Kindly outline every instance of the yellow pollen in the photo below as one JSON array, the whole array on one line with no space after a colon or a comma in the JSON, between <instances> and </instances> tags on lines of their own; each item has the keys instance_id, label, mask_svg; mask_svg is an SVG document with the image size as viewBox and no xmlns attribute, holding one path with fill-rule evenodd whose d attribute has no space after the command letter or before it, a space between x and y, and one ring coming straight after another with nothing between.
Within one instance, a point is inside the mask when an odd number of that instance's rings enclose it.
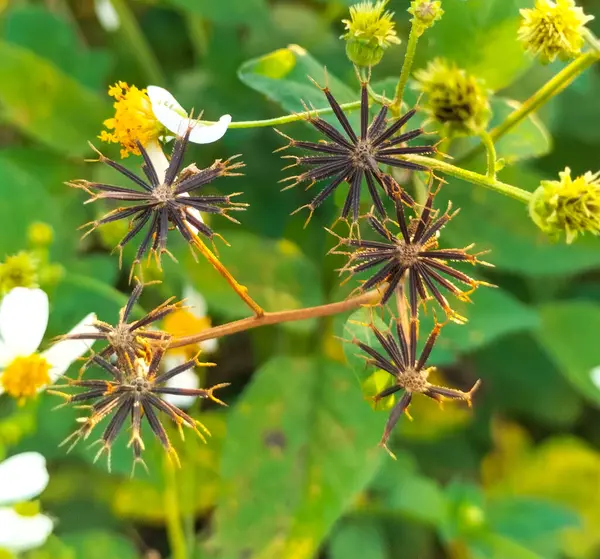
<instances>
[{"instance_id":1,"label":"yellow pollen","mask_svg":"<svg viewBox=\"0 0 600 559\"><path fill-rule=\"evenodd\" d=\"M121 147L121 158L126 158L130 154L141 155L137 144L138 140L144 147L150 142L157 141L164 131L162 126L153 114L150 101L145 89L139 89L135 86L130 86L125 82L120 81L108 89L108 95L115 99L113 106L115 110L115 116L104 121L104 126L111 131L103 130L99 136L100 140L109 143L119 143Z\"/></svg>"},{"instance_id":2,"label":"yellow pollen","mask_svg":"<svg viewBox=\"0 0 600 559\"><path fill-rule=\"evenodd\" d=\"M17 357L5 368L0 377L0 383L6 393L13 397L21 400L35 396L41 388L45 387L51 382L49 374L50 364L39 354L35 353L26 357Z\"/></svg>"},{"instance_id":3,"label":"yellow pollen","mask_svg":"<svg viewBox=\"0 0 600 559\"><path fill-rule=\"evenodd\" d=\"M211 322L210 317L206 316L202 317L198 317L186 309L178 309L165 317L163 324L163 329L174 337L180 337L194 334L211 327ZM196 354L196 346L185 346L187 347L177 348L169 351L189 353Z\"/></svg>"}]
</instances>

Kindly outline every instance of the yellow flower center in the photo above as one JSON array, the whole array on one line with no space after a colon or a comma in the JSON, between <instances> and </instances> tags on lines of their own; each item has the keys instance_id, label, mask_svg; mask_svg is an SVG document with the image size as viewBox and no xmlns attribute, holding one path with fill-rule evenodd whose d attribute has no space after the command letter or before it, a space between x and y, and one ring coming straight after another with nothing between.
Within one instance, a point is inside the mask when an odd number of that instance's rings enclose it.
<instances>
[{"instance_id":1,"label":"yellow flower center","mask_svg":"<svg viewBox=\"0 0 600 559\"><path fill-rule=\"evenodd\" d=\"M13 506L14 509L19 515L27 517L32 517L38 515L41 511L40 502L36 500L34 501L30 501L18 503Z\"/></svg>"},{"instance_id":2,"label":"yellow flower center","mask_svg":"<svg viewBox=\"0 0 600 559\"><path fill-rule=\"evenodd\" d=\"M50 364L39 354L35 353L26 357L16 357L4 370L0 376L0 383L6 393L15 398L22 400L26 398L35 396L41 388L45 387L51 382L49 374Z\"/></svg>"},{"instance_id":3,"label":"yellow flower center","mask_svg":"<svg viewBox=\"0 0 600 559\"><path fill-rule=\"evenodd\" d=\"M103 130L99 136L100 140L109 143L119 143L121 147L121 158L126 158L130 154L141 155L137 144L138 140L144 147L151 142L157 141L159 136L165 131L153 113L150 100L145 89L139 89L135 86L131 86L121 81L108 88L108 94L115 99L113 106L115 110L115 116L104 121L104 125L109 131Z\"/></svg>"},{"instance_id":4,"label":"yellow flower center","mask_svg":"<svg viewBox=\"0 0 600 559\"><path fill-rule=\"evenodd\" d=\"M173 336L180 337L194 334L211 327L211 321L208 316L198 317L186 309L179 309L170 314L164 319L163 326L164 330ZM187 347L177 348L169 351L189 354L193 354L197 351L197 346L185 346Z\"/></svg>"}]
</instances>

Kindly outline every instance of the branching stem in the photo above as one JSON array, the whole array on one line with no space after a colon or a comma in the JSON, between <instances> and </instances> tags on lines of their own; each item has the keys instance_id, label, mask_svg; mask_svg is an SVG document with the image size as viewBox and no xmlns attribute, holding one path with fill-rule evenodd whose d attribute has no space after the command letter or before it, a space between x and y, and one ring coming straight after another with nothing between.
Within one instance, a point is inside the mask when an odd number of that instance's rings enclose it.
<instances>
[{"instance_id":1,"label":"branching stem","mask_svg":"<svg viewBox=\"0 0 600 559\"><path fill-rule=\"evenodd\" d=\"M483 130L480 133L481 140L486 149L487 155L487 175L489 178L496 179L496 152L493 139L487 131Z\"/></svg>"},{"instance_id":2,"label":"branching stem","mask_svg":"<svg viewBox=\"0 0 600 559\"><path fill-rule=\"evenodd\" d=\"M338 302L300 309L275 312L266 312L261 316L253 316L204 330L196 334L174 339L170 344L170 349L198 343L203 341L221 337L263 326L322 317L333 315L348 311L357 309L362 306L378 304L383 294L383 290L375 290Z\"/></svg>"}]
</instances>

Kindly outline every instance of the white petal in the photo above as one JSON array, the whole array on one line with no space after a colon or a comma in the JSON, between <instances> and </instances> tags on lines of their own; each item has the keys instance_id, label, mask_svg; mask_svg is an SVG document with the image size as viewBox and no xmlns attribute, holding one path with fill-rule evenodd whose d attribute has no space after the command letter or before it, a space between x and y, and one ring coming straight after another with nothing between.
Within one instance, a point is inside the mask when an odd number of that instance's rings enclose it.
<instances>
[{"instance_id":1,"label":"white petal","mask_svg":"<svg viewBox=\"0 0 600 559\"><path fill-rule=\"evenodd\" d=\"M49 477L44 456L37 452L25 452L13 456L0 463L0 504L9 504L29 500L39 495L46 487L48 483Z\"/></svg>"},{"instance_id":2,"label":"white petal","mask_svg":"<svg viewBox=\"0 0 600 559\"><path fill-rule=\"evenodd\" d=\"M65 373L72 363L87 352L89 351L94 342L89 340L63 340L56 343L41 355L47 360L51 367L49 374L51 381L54 382ZM96 319L95 313L90 313L72 329L68 334L73 334L94 333L98 331L92 324Z\"/></svg>"},{"instance_id":3,"label":"white petal","mask_svg":"<svg viewBox=\"0 0 600 559\"><path fill-rule=\"evenodd\" d=\"M176 100L171 93L164 89L157 86L147 86L147 92L151 102L153 112L158 121L171 132L177 135L183 135L189 126L193 126L190 134L189 141L193 143L204 144L211 143L216 141L223 137L231 121L231 115L222 115L218 122L211 124L204 124L189 118L187 113Z\"/></svg>"},{"instance_id":4,"label":"white petal","mask_svg":"<svg viewBox=\"0 0 600 559\"><path fill-rule=\"evenodd\" d=\"M199 388L199 379L193 368L177 375L166 382L166 386L170 388L178 388L195 389ZM185 409L191 406L197 398L196 396L188 396L164 394L162 396L164 400L180 408ZM165 370L170 370L186 361L183 355L176 354L174 355L168 355L164 358Z\"/></svg>"},{"instance_id":5,"label":"white petal","mask_svg":"<svg viewBox=\"0 0 600 559\"><path fill-rule=\"evenodd\" d=\"M199 345L203 353L207 353L208 354L216 352L218 348L218 339L214 338L208 340L202 341Z\"/></svg>"},{"instance_id":6,"label":"white petal","mask_svg":"<svg viewBox=\"0 0 600 559\"><path fill-rule=\"evenodd\" d=\"M48 516L41 514L33 516L21 516L11 508L0 508L0 549L4 549L16 553L22 552L42 546L52 532L53 526L53 522Z\"/></svg>"},{"instance_id":7,"label":"white petal","mask_svg":"<svg viewBox=\"0 0 600 559\"><path fill-rule=\"evenodd\" d=\"M186 306L190 306L190 311L196 318L202 318L206 316L207 312L207 306L204 297L190 284L186 284L183 289L183 296Z\"/></svg>"},{"instance_id":8,"label":"white petal","mask_svg":"<svg viewBox=\"0 0 600 559\"><path fill-rule=\"evenodd\" d=\"M599 389L600 389L600 365L595 367L590 371L590 377L594 385Z\"/></svg>"},{"instance_id":9,"label":"white petal","mask_svg":"<svg viewBox=\"0 0 600 559\"><path fill-rule=\"evenodd\" d=\"M157 174L159 181L164 181L166 171L169 165L169 162L160 145L156 140L148 143L144 146L148 155Z\"/></svg>"},{"instance_id":10,"label":"white petal","mask_svg":"<svg viewBox=\"0 0 600 559\"><path fill-rule=\"evenodd\" d=\"M110 0L95 0L94 7L98 21L105 31L113 32L119 29L121 23L119 16Z\"/></svg>"},{"instance_id":11,"label":"white petal","mask_svg":"<svg viewBox=\"0 0 600 559\"><path fill-rule=\"evenodd\" d=\"M208 125L192 121L193 127L190 134L189 141L193 143L202 144L212 143L222 138L225 134L232 119L231 115L227 114L220 117L219 121L213 124ZM184 124L184 132L189 124L189 119L188 118L188 122Z\"/></svg>"},{"instance_id":12,"label":"white petal","mask_svg":"<svg viewBox=\"0 0 600 559\"><path fill-rule=\"evenodd\" d=\"M0 304L0 336L7 352L13 357L19 355L27 356L35 352L41 343L47 326L49 309L48 297L45 292L39 289L32 289L21 287L16 287L5 296Z\"/></svg>"}]
</instances>

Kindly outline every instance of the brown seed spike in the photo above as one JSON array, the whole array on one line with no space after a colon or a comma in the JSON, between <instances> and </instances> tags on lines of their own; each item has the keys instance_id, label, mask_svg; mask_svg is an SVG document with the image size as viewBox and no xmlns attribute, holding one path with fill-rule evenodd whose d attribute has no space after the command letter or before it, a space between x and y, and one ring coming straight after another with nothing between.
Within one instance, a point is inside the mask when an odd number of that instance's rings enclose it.
<instances>
[{"instance_id":1,"label":"brown seed spike","mask_svg":"<svg viewBox=\"0 0 600 559\"><path fill-rule=\"evenodd\" d=\"M189 223L202 235L211 238L214 231L199 219L200 212L222 215L233 221L226 213L230 210L243 210L247 205L231 201L230 196L207 195L198 192L219 177L241 175L236 171L245 165L237 160L238 154L226 160L216 160L209 168L199 169L194 164L181 168L191 129L190 127L184 135L176 139L169 165L163 177L159 177L158 172L144 147L140 144L138 148L144 159L142 169L146 178L141 178L118 163L107 158L95 150L99 155L98 161L111 167L127 178L134 185L126 187L80 180L67 183L88 193L91 197L86 203L102 199L127 202L131 204L114 210L103 217L88 224L90 228L86 235L101 225L123 219L130 219L128 232L116 247L119 251L135 237L140 237L141 241L134 259L132 270L143 261L146 254L153 254L159 262L163 254L171 255L167 248L168 229L177 229L187 242L192 243L188 228Z\"/></svg>"},{"instance_id":2,"label":"brown seed spike","mask_svg":"<svg viewBox=\"0 0 600 559\"><path fill-rule=\"evenodd\" d=\"M435 148L431 146L405 146L404 144L420 136L424 132L419 128L397 135L416 111L411 111L387 127L385 121L388 109L385 105L368 125L369 100L367 82L362 82L361 87L361 125L358 133L354 130L339 104L328 87L321 87L315 83L324 94L342 130L339 130L315 114L308 112L306 120L322 134L326 137L326 141L312 142L296 141L282 134L289 142L288 147L296 147L318 153L318 157L298 157L298 162L311 168L295 178L295 183L329 180L328 184L306 207L314 210L345 181L350 187L342 213L343 218L351 217L356 222L359 216L360 193L362 178L366 179L369 193L379 214L385 217L385 211L377 183L387 196L390 179L380 168L384 165L412 170L427 170L423 166L396 158L404 154L428 154L435 153ZM413 204L412 198L395 182L396 196L408 204Z\"/></svg>"}]
</instances>

